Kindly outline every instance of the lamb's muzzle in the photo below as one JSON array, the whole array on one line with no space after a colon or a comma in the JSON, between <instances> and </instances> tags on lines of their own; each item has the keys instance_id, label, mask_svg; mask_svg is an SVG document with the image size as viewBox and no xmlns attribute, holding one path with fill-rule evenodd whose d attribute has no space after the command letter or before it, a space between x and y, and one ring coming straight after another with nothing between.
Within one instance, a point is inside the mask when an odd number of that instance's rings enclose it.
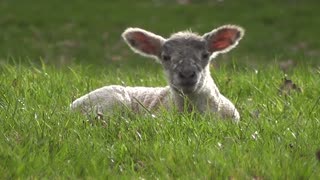
<instances>
[{"instance_id":1,"label":"lamb's muzzle","mask_svg":"<svg viewBox=\"0 0 320 180\"><path fill-rule=\"evenodd\" d=\"M153 88L149 87L136 87L108 86L98 89L87 94L74 101L71 105L71 109L80 109L85 113L99 112L100 113L112 113L114 108L121 107L135 111L141 111L141 105L151 111L154 111L163 107L170 110L175 109L183 111L186 106L203 113L213 113L218 114L224 118L230 118L239 122L240 116L234 105L220 93L211 76L209 68L210 61L220 53L225 53L237 46L238 43L244 35L244 31L241 27L233 25L225 25L211 31L201 36L189 31L179 32L172 35L167 39L139 28L128 28L122 35L125 41L133 51L144 56L151 57L157 60L163 66L168 82L169 86Z\"/></svg>"}]
</instances>

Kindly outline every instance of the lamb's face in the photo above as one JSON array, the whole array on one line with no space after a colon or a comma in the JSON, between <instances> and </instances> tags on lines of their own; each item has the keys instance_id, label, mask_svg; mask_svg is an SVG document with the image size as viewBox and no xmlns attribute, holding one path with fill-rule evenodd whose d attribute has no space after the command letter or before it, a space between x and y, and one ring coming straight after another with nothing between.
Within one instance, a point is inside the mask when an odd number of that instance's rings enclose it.
<instances>
[{"instance_id":1,"label":"lamb's face","mask_svg":"<svg viewBox=\"0 0 320 180\"><path fill-rule=\"evenodd\" d=\"M161 54L160 58L163 65L169 81L171 86L176 90L181 91L186 94L195 92L202 87L204 80L205 74L205 70L209 63L210 54L207 49L206 41L202 38L193 34L187 34L183 33L174 35L164 43L161 49Z\"/></svg>"},{"instance_id":2,"label":"lamb's face","mask_svg":"<svg viewBox=\"0 0 320 180\"><path fill-rule=\"evenodd\" d=\"M139 28L129 28L121 35L134 52L136 52L144 56L151 57L160 61L163 65L167 75L171 87L176 90L181 91L186 94L194 92L202 88L209 72L208 64L210 59L221 53L226 53L235 47L243 36L245 31L241 27L233 25L226 25L215 29L201 36L191 32L179 32L173 35L168 39L162 37L153 33L144 30Z\"/></svg>"}]
</instances>

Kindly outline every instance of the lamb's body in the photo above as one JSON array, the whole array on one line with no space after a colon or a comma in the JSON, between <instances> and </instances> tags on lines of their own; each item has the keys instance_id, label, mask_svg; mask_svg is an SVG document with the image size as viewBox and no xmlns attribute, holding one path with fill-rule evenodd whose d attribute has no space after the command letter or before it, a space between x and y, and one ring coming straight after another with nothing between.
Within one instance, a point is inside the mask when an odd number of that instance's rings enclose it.
<instances>
[{"instance_id":1,"label":"lamb's body","mask_svg":"<svg viewBox=\"0 0 320 180\"><path fill-rule=\"evenodd\" d=\"M229 118L238 121L241 117L233 104L219 92L211 77L210 77L208 82L199 93L188 96L188 101L185 96L171 89L170 86L162 87L127 87L116 85L106 86L95 90L75 100L71 105L71 109L79 109L84 113L90 113L92 112L102 114L109 113L116 109L121 108L135 112L142 112L146 109L152 112L155 112L161 109L184 111L186 107L185 99L189 104L187 105L189 110L193 110L194 107L199 112L208 112L218 114L224 118Z\"/></svg>"},{"instance_id":2,"label":"lamb's body","mask_svg":"<svg viewBox=\"0 0 320 180\"><path fill-rule=\"evenodd\" d=\"M81 109L81 111L87 113L92 112L97 112L101 113L110 112L118 108L123 108L131 110L134 112L141 112L145 108L151 111L158 110L161 106L169 109L169 102L171 98L171 95L169 86L165 87L127 87L116 85L111 85L100 88L85 95L79 98L72 103L71 106L72 109Z\"/></svg>"},{"instance_id":3,"label":"lamb's body","mask_svg":"<svg viewBox=\"0 0 320 180\"><path fill-rule=\"evenodd\" d=\"M123 108L131 110L134 112L140 112L146 109L153 112L160 109L184 111L190 111L195 110L202 113L212 113L217 114L224 118L229 118L237 121L241 118L234 105L220 93L210 74L209 67L210 60L220 53L224 53L235 47L243 35L243 31L240 27L227 25L229 26L223 26L208 33L202 36L189 32L180 32L173 35L167 40L155 34L136 28L135 29L129 28L123 33L123 37L130 47L136 52L146 56L156 58L163 66L168 78L169 86L163 87L126 87L114 85L110 86L106 86L91 92L74 101L71 105L71 109L79 109L84 113L90 113L107 114L112 113L114 109Z\"/></svg>"}]
</instances>

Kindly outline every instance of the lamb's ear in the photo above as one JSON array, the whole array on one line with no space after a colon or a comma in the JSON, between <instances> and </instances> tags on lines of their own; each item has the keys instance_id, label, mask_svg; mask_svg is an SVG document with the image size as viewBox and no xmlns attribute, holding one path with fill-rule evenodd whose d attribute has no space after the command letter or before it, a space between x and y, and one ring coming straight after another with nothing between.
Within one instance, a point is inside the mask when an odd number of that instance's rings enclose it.
<instances>
[{"instance_id":1,"label":"lamb's ear","mask_svg":"<svg viewBox=\"0 0 320 180\"><path fill-rule=\"evenodd\" d=\"M154 34L145 30L138 28L128 28L123 32L122 36L125 41L130 47L133 51L140 54L144 56L151 57L158 59L160 58L161 48L165 40L163 37Z\"/></svg>"},{"instance_id":2,"label":"lamb's ear","mask_svg":"<svg viewBox=\"0 0 320 180\"><path fill-rule=\"evenodd\" d=\"M203 38L207 41L207 45L208 51L215 54L224 53L225 53L236 47L238 43L244 35L244 29L238 26L234 25L225 25L213 30L210 32L203 35Z\"/></svg>"}]
</instances>

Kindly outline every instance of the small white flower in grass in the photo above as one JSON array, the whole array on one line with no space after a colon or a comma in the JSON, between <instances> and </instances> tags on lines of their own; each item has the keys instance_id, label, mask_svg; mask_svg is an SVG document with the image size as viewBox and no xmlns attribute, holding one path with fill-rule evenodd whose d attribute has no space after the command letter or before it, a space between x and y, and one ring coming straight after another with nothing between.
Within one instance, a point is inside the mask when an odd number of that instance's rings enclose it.
<instances>
[{"instance_id":1,"label":"small white flower in grass","mask_svg":"<svg viewBox=\"0 0 320 180\"><path fill-rule=\"evenodd\" d=\"M18 99L18 101L21 105L22 106L21 110L26 110L24 99Z\"/></svg>"},{"instance_id":2,"label":"small white flower in grass","mask_svg":"<svg viewBox=\"0 0 320 180\"><path fill-rule=\"evenodd\" d=\"M152 118L156 118L156 115L152 114L151 115Z\"/></svg>"},{"instance_id":3,"label":"small white flower in grass","mask_svg":"<svg viewBox=\"0 0 320 180\"><path fill-rule=\"evenodd\" d=\"M220 148L221 150L222 146L222 145L219 141L217 144L218 148Z\"/></svg>"},{"instance_id":4,"label":"small white flower in grass","mask_svg":"<svg viewBox=\"0 0 320 180\"><path fill-rule=\"evenodd\" d=\"M114 163L115 162L114 159L111 159L111 162Z\"/></svg>"},{"instance_id":5,"label":"small white flower in grass","mask_svg":"<svg viewBox=\"0 0 320 180\"><path fill-rule=\"evenodd\" d=\"M259 72L259 71L255 69L255 74L258 74Z\"/></svg>"},{"instance_id":6,"label":"small white flower in grass","mask_svg":"<svg viewBox=\"0 0 320 180\"><path fill-rule=\"evenodd\" d=\"M123 172L123 168L120 164L119 167L120 172Z\"/></svg>"},{"instance_id":7,"label":"small white flower in grass","mask_svg":"<svg viewBox=\"0 0 320 180\"><path fill-rule=\"evenodd\" d=\"M256 130L251 136L254 140L257 140L259 138L259 134Z\"/></svg>"}]
</instances>

